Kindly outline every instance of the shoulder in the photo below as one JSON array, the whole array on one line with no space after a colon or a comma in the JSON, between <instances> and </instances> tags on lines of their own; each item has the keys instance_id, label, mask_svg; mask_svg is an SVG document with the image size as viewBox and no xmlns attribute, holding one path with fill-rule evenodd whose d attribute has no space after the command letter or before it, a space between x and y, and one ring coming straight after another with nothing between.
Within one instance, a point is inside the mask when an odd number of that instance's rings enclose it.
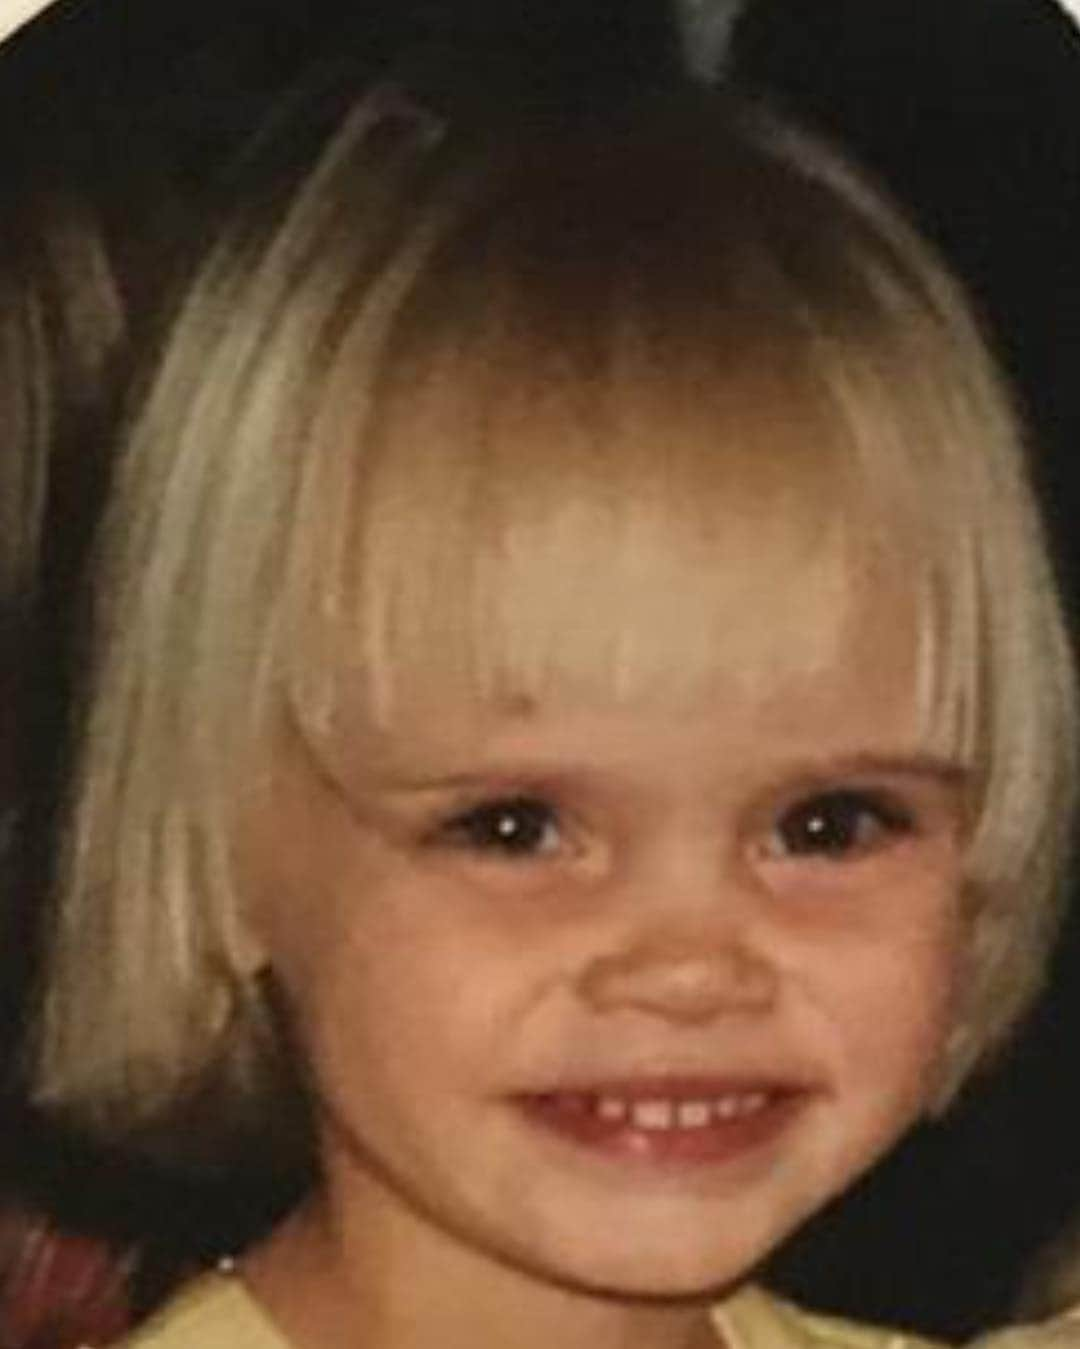
<instances>
[{"instance_id":1,"label":"shoulder","mask_svg":"<svg viewBox=\"0 0 1080 1349\"><path fill-rule=\"evenodd\" d=\"M133 1334L116 1345L114 1349L290 1349L285 1341L237 1279L219 1274L208 1274L188 1285Z\"/></svg>"},{"instance_id":2,"label":"shoulder","mask_svg":"<svg viewBox=\"0 0 1080 1349\"><path fill-rule=\"evenodd\" d=\"M747 1288L716 1308L714 1315L724 1339L731 1349L940 1349L936 1342L907 1332L850 1321L841 1318L809 1312L758 1288Z\"/></svg>"},{"instance_id":3,"label":"shoulder","mask_svg":"<svg viewBox=\"0 0 1080 1349\"><path fill-rule=\"evenodd\" d=\"M944 1349L940 1343L905 1331L879 1327L807 1311L753 1286L742 1291L713 1310L717 1326L730 1349ZM965 1349L1080 1349L1080 1303L1075 1308L1046 1321L1002 1328L969 1342Z\"/></svg>"}]
</instances>

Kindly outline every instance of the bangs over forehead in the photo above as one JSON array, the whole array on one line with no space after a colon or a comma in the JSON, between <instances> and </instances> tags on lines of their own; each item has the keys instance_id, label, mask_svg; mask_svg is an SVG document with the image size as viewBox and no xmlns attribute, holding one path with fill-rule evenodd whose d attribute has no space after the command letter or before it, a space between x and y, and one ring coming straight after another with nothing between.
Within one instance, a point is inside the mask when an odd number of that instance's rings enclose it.
<instances>
[{"instance_id":1,"label":"bangs over forehead","mask_svg":"<svg viewBox=\"0 0 1080 1349\"><path fill-rule=\"evenodd\" d=\"M368 347L362 321L340 346L329 459L338 463L330 488L341 530L325 532L316 577L334 576L329 639L339 686L329 695L318 669L293 668L294 693L304 719L340 701L384 726L416 704L574 697L690 698L720 672L750 679L827 664L875 584L897 597L900 577L918 612L924 703L942 715L937 627L957 576L948 496L964 484L942 480L957 419L938 391L912 387L927 379L918 323L905 319L898 259L853 211L839 223L832 193L739 148L631 139L550 146L501 172L431 251L394 316L361 399L349 394L350 350ZM307 595L299 605L303 623L324 622L328 606ZM327 652L325 631L290 644L295 653ZM937 462L931 493L919 488L919 456Z\"/></svg>"}]
</instances>

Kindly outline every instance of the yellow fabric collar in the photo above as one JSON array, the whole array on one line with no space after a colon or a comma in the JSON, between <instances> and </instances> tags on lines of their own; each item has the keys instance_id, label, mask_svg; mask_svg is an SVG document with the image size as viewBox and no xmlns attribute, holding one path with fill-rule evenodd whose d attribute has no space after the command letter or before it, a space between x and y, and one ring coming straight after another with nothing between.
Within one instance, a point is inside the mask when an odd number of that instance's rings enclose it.
<instances>
[{"instance_id":1,"label":"yellow fabric collar","mask_svg":"<svg viewBox=\"0 0 1080 1349\"><path fill-rule=\"evenodd\" d=\"M240 1280L220 1271L195 1280L118 1349L291 1349L286 1340ZM715 1307L713 1317L719 1340L729 1349L934 1349L928 1340L805 1312L755 1286L747 1287Z\"/></svg>"}]
</instances>

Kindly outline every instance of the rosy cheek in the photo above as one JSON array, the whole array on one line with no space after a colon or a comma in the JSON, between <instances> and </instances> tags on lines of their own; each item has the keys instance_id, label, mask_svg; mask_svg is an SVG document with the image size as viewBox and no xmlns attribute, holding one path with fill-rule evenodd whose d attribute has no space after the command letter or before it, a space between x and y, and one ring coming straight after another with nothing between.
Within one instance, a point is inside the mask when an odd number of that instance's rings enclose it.
<instances>
[{"instance_id":1,"label":"rosy cheek","mask_svg":"<svg viewBox=\"0 0 1080 1349\"><path fill-rule=\"evenodd\" d=\"M957 985L955 963L943 953L927 954L926 962L921 967L913 963L906 972L894 966L888 984L884 970L876 1008L871 1007L862 1024L863 1054L870 1064L893 1061L897 1086L902 1086L906 1076L919 1086L924 1085L941 1061L955 1014Z\"/></svg>"},{"instance_id":2,"label":"rosy cheek","mask_svg":"<svg viewBox=\"0 0 1080 1349\"><path fill-rule=\"evenodd\" d=\"M963 932L947 898L917 908L915 923L906 919L912 907L902 894L890 897L892 904L885 912L901 915L904 921L874 922L866 913L829 911L828 928L823 917L814 922L802 912L797 927L787 929L789 960L788 975L792 990L837 1049L880 1072L892 1056L898 1064L934 1058L951 1025L959 985Z\"/></svg>"}]
</instances>

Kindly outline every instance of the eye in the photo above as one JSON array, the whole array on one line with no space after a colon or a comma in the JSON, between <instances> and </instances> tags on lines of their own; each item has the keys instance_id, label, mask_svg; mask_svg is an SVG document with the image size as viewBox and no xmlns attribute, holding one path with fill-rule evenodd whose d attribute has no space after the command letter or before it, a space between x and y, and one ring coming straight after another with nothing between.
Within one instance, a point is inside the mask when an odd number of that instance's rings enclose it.
<instances>
[{"instance_id":1,"label":"eye","mask_svg":"<svg viewBox=\"0 0 1080 1349\"><path fill-rule=\"evenodd\" d=\"M816 856L828 859L844 860L884 845L890 836L912 833L915 823L911 813L899 803L880 793L867 790L841 789L819 793L801 800L783 812L774 828L771 849L778 856Z\"/></svg>"},{"instance_id":2,"label":"eye","mask_svg":"<svg viewBox=\"0 0 1080 1349\"><path fill-rule=\"evenodd\" d=\"M458 847L500 855L513 859L526 859L551 855L558 851L563 841L558 812L551 804L539 798L524 796L510 796L479 804L447 820L437 831L436 838Z\"/></svg>"}]
</instances>

